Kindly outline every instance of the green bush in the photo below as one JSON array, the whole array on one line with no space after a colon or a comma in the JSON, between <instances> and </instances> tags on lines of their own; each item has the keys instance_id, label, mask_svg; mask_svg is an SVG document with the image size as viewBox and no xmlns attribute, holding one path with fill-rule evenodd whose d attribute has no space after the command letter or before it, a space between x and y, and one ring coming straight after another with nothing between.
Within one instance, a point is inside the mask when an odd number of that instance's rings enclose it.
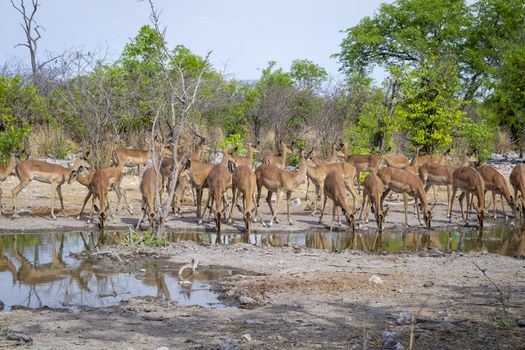
<instances>
[{"instance_id":1,"label":"green bush","mask_svg":"<svg viewBox=\"0 0 525 350\"><path fill-rule=\"evenodd\" d=\"M230 135L221 141L219 143L219 148L224 151L233 153L233 155L238 156L247 156L247 151L244 146L245 140L243 136L239 133L235 133Z\"/></svg>"}]
</instances>

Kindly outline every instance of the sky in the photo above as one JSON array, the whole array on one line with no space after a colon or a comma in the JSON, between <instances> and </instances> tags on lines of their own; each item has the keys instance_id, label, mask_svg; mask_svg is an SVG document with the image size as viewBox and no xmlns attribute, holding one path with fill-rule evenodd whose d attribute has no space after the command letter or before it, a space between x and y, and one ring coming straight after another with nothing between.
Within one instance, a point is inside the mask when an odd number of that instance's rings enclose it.
<instances>
[{"instance_id":1,"label":"sky","mask_svg":"<svg viewBox=\"0 0 525 350\"><path fill-rule=\"evenodd\" d=\"M170 48L182 43L193 52L202 56L212 49L210 59L215 68L228 74L233 78L243 80L257 80L269 61L275 61L287 71L294 59L309 59L325 68L332 77L337 78L339 66L338 61L329 57L338 51L344 35L341 31L355 25L365 16L372 16L384 0L221 0L154 0L155 6L161 13L161 25L167 27L166 35ZM151 23L149 17L150 13L148 3L134 0L40 0L41 6L36 15L37 22L46 29L38 43L38 57L43 61L49 54L62 52L68 49L81 49L104 53L108 49L113 58L118 57L126 43L137 34L141 26ZM24 32L20 26L21 16L12 7L8 0L0 0L0 63L26 61L29 67L28 49L24 47L13 47L24 40Z\"/></svg>"}]
</instances>

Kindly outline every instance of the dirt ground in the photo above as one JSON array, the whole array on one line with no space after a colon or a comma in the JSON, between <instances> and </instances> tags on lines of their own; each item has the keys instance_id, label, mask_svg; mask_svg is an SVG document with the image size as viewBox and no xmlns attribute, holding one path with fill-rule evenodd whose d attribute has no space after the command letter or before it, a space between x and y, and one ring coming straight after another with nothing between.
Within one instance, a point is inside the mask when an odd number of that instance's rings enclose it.
<instances>
[{"instance_id":1,"label":"dirt ground","mask_svg":"<svg viewBox=\"0 0 525 350\"><path fill-rule=\"evenodd\" d=\"M190 241L183 241L154 251L147 247L139 253L116 247L122 263L101 254L101 263L120 271L128 271L138 261L157 261L168 269L175 269L197 257L202 266L241 269L242 273L220 280L216 286L225 304L239 307L235 309L212 309L179 306L168 300L152 298L134 299L109 308L84 310L76 313L57 310L16 310L0 314L0 327L32 337L32 344L22 344L19 348L38 349L157 349L163 347L170 349L274 349L293 348L306 349L323 348L352 349L407 348L410 336L410 315L401 314L409 312L417 319L413 332L415 349L523 349L525 345L525 328L517 327L517 321L525 318L525 260L482 253L463 254L455 253L437 257L400 254L388 255L373 255L345 250L339 254L290 246L278 248L239 244L228 246L202 246ZM499 292L472 263L479 265L507 298L502 305ZM0 347L15 345L14 341L0 340ZM374 275L380 278L381 285L368 281Z\"/></svg>"},{"instance_id":2,"label":"dirt ground","mask_svg":"<svg viewBox=\"0 0 525 350\"><path fill-rule=\"evenodd\" d=\"M485 253L434 253L377 255L347 250L337 253L288 245L281 247L258 247L241 243L228 246L204 246L187 240L154 250L146 247L132 251L125 247L114 247L121 259L100 254L100 263L111 267L116 271L128 271L146 261L156 261L167 270L174 270L196 258L202 266L239 269L243 272L220 280L215 285L225 304L237 307L232 309L210 309L181 306L168 300L153 298L133 299L113 307L70 312L63 310L16 310L0 313L0 348L15 346L31 349L169 349L275 349L292 348L305 349L322 348L349 349L408 348L410 333L410 313L417 319L413 333L415 349L525 349L525 328L518 327L518 320L525 320L525 260ZM4 232L50 230L88 229L86 222L75 218L86 191L80 184L66 185L63 190L68 218L49 219L49 185L33 182L19 195L19 208L24 210L20 219L0 218L0 230ZM265 229L260 223L254 224L254 231L271 232L300 231L323 228L330 223L331 209L326 211L323 225L305 209L304 192L298 191L303 204L293 207L294 226L287 225L285 214L280 214L281 223ZM135 211L133 217L125 213L112 227L125 228L136 224L139 206L138 176L126 176L123 186ZM464 225L458 210L454 212L452 225L445 217L446 205L440 203L434 208L433 227L456 229ZM213 230L211 222L199 227L195 224L191 208L186 207L183 219L170 218L169 227ZM393 200L385 228L392 230L404 230L401 202ZM1 185L4 192L2 211L4 215L10 214L9 193L17 180L12 177ZM13 330L33 338L29 344L6 338ZM225 230L241 231L242 222L238 213L236 226L224 225ZM375 223L372 218L363 230L374 231ZM410 225L420 227L413 214L409 213ZM487 226L502 221L487 218ZM447 194L440 191L439 196L442 203ZM489 281L473 262L486 272ZM270 219L264 203L265 220ZM381 283L370 282L378 277Z\"/></svg>"}]
</instances>

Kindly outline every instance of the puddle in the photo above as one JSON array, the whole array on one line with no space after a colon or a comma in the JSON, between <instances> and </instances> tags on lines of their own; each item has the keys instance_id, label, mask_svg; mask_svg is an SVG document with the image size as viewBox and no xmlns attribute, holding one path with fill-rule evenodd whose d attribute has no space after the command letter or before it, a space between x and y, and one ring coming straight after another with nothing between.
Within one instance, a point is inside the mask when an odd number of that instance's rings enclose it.
<instances>
[{"instance_id":1,"label":"puddle","mask_svg":"<svg viewBox=\"0 0 525 350\"><path fill-rule=\"evenodd\" d=\"M65 308L76 312L84 307L107 307L135 297L153 296L172 300L182 305L198 305L209 308L229 308L220 302L217 294L211 290L210 281L232 275L232 270L210 270L198 269L192 277L183 283L179 281L178 270L165 272L158 269L155 265L149 264L132 273L116 273L107 271L95 262L74 257L75 253L81 253L85 248L87 235L76 233L51 234L32 234L0 235L0 298L5 304L5 310L9 311L14 304L32 308L47 306L51 308Z\"/></svg>"},{"instance_id":2,"label":"puddle","mask_svg":"<svg viewBox=\"0 0 525 350\"><path fill-rule=\"evenodd\" d=\"M508 256L525 257L525 231L519 229L502 226L490 229L486 229L481 237L477 230L457 232L446 231L418 232L414 233L406 232L401 233L385 232L381 235L373 232L363 232L357 231L353 234L343 231L331 233L327 231L302 233L252 234L247 237L242 234L223 234L219 237L214 233L203 233L199 232L187 233L173 232L168 234L168 240L174 242L185 240L189 240L204 244L232 244L244 242L259 246L273 246L277 247L289 244L310 248L340 251L347 249L371 252L386 252L390 253L403 252L417 252L432 248L465 252L486 250L491 253Z\"/></svg>"}]
</instances>

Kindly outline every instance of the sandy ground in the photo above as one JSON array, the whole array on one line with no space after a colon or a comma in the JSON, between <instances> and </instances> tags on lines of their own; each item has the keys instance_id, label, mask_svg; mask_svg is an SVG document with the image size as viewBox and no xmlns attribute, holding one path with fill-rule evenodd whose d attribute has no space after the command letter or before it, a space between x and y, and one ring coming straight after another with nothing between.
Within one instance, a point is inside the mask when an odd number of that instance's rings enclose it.
<instances>
[{"instance_id":1,"label":"sandy ground","mask_svg":"<svg viewBox=\"0 0 525 350\"><path fill-rule=\"evenodd\" d=\"M88 190L77 182L63 186L63 192L66 217L59 211L60 207L58 197L55 198L55 213L58 219L54 220L50 217L51 195L50 185L34 181L21 191L17 200L18 210L20 217L12 220L11 191L18 183L18 179L12 176L0 185L4 194L1 202L0 232L48 231L87 230L97 227L98 219L95 214L95 223L87 224L87 214L90 210L91 200L88 204L81 219L76 219ZM289 225L286 218L286 200L282 201L278 216L280 223L266 228L259 222L252 225L252 232L301 232L329 227L331 220L331 201L328 200L323 219L323 223L319 224L320 202L317 216L311 216L315 193L312 184L309 190L309 200L305 203L306 182L294 192L293 198L300 198L300 205L292 204L292 215L293 225ZM141 209L140 180L137 175L126 175L121 186L125 192L133 213L129 215L122 200L119 213L115 221L109 219L106 223L107 229L125 229L136 226ZM422 227L413 213L413 200L409 200L409 227L404 225L403 205L400 195L395 195L384 202L390 209L385 224L385 229L396 230L412 230ZM438 203L433 209L432 228L439 229L447 228L456 230L466 225L460 214L458 201L456 197L451 224L446 217L446 187L438 188ZM213 221L204 220L203 225L197 225L195 218L195 208L190 193L185 197L182 217L169 216L166 226L170 228L184 230L216 230ZM233 226L224 224L222 227L223 232L241 232L245 227L240 213L236 208L233 215L237 222ZM487 213L485 227L501 222L502 215L499 195L497 203L499 219L495 220ZM269 222L270 217L264 194L260 202L264 221ZM375 218L370 214L370 222L362 227L363 230L376 230ZM469 218L471 227L477 225L475 213L472 213ZM109 194L113 208L116 202L116 194L112 190ZM360 195L356 202L356 207L360 209L363 199ZM432 189L429 193L429 202L433 204ZM511 214L507 204L505 204L508 216ZM143 223L143 228L147 229L147 223ZM487 204L491 202L487 199Z\"/></svg>"},{"instance_id":2,"label":"sandy ground","mask_svg":"<svg viewBox=\"0 0 525 350\"><path fill-rule=\"evenodd\" d=\"M419 254L375 255L347 250L337 253L286 245L282 247L258 247L241 243L229 246L205 246L189 241L183 241L155 250L147 247L131 250L125 247L115 247L122 261L101 254L97 256L101 263L117 271L129 271L146 261L158 261L161 266L173 270L197 257L202 266L241 269L242 273L221 280L215 285L225 304L239 308L226 310L179 306L168 300L153 298L135 299L110 308L85 310L77 313L57 310L17 310L0 313L0 348L14 346L22 341L6 340L12 330L32 337L32 343L18 345L21 349L156 349L164 346L170 349L233 349L334 348L347 349L408 348L410 333L409 317L399 317L402 312L411 312L417 320L413 334L416 349L525 349L525 328L517 327L517 321L525 318L525 260L482 253L447 253L431 250ZM19 208L27 210L20 219L0 218L0 229L5 232L45 230L89 229L84 216L81 221L75 218L87 190L80 185L66 185L63 190L68 217L52 220L49 216L49 185L33 182L19 195ZM318 225L318 217L311 217L304 204L294 207L294 226L287 225L284 214L280 214L281 223L269 229L256 222L253 229L265 232L302 231L321 228L330 223L331 209L325 213L324 225ZM136 224L139 205L138 176L126 176L123 186L135 211L135 216L122 215L112 227L125 228ZM464 225L458 210L454 212L452 225L445 217L446 205L438 204L434 210L433 227L456 229ZM392 201L386 229L404 230L401 203ZM170 218L168 225L178 229L198 229L190 207L186 207L183 219ZM9 193L17 180L13 176L1 185L4 192L2 212L10 215ZM236 226L224 225L224 229L240 232L243 224L238 213ZM478 264L501 291L501 294L473 264ZM420 228L413 214L409 214L410 225ZM372 219L365 229L374 232L375 223ZM375 274L383 283L376 284L369 281ZM487 226L502 221L487 218ZM213 230L213 224L207 222L202 228ZM304 192L299 191L299 197L304 200ZM440 192L441 202L447 196Z\"/></svg>"}]
</instances>

